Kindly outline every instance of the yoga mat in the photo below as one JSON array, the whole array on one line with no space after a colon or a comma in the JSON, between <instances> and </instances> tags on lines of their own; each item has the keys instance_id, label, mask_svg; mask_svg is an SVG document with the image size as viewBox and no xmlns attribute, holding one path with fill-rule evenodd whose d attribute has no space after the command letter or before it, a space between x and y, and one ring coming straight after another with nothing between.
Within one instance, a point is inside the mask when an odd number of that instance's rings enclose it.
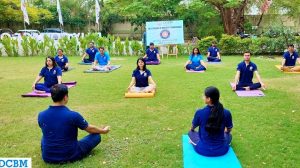
<instances>
[{"instance_id":1,"label":"yoga mat","mask_svg":"<svg viewBox=\"0 0 300 168\"><path fill-rule=\"evenodd\" d=\"M184 168L240 168L242 167L239 161L232 148L230 147L229 151L224 155L223 156L213 157L209 157L203 156L195 152L194 148L193 148L192 144L189 143L189 138L186 134L182 136L183 150L183 162Z\"/></svg>"},{"instance_id":2,"label":"yoga mat","mask_svg":"<svg viewBox=\"0 0 300 168\"><path fill-rule=\"evenodd\" d=\"M78 64L81 65L92 65L92 63L79 62Z\"/></svg>"},{"instance_id":3,"label":"yoga mat","mask_svg":"<svg viewBox=\"0 0 300 168\"><path fill-rule=\"evenodd\" d=\"M222 62L216 62L206 61L207 64L222 64Z\"/></svg>"},{"instance_id":4,"label":"yoga mat","mask_svg":"<svg viewBox=\"0 0 300 168\"><path fill-rule=\"evenodd\" d=\"M161 63L158 61L146 61L146 65L159 65Z\"/></svg>"},{"instance_id":5,"label":"yoga mat","mask_svg":"<svg viewBox=\"0 0 300 168\"><path fill-rule=\"evenodd\" d=\"M122 66L120 65L111 65L111 69L108 71L104 71L98 70L96 71L92 69L85 70L84 73L108 73L120 68Z\"/></svg>"},{"instance_id":6,"label":"yoga mat","mask_svg":"<svg viewBox=\"0 0 300 168\"><path fill-rule=\"evenodd\" d=\"M294 72L282 71L282 72L290 74L300 74L300 72ZM281 65L275 65L275 67L279 69L281 72Z\"/></svg>"},{"instance_id":7,"label":"yoga mat","mask_svg":"<svg viewBox=\"0 0 300 168\"><path fill-rule=\"evenodd\" d=\"M21 95L23 97L50 97L51 95L51 93L37 93L34 91ZM64 84L69 88L75 87L77 82L76 81L72 81L70 82L66 82L62 83Z\"/></svg>"},{"instance_id":8,"label":"yoga mat","mask_svg":"<svg viewBox=\"0 0 300 168\"><path fill-rule=\"evenodd\" d=\"M155 92L147 93L131 93L127 92L126 94L125 92L125 98L151 98L155 96Z\"/></svg>"},{"instance_id":9,"label":"yoga mat","mask_svg":"<svg viewBox=\"0 0 300 168\"><path fill-rule=\"evenodd\" d=\"M200 71L198 71L186 70L187 73L204 73L205 71L204 70Z\"/></svg>"},{"instance_id":10,"label":"yoga mat","mask_svg":"<svg viewBox=\"0 0 300 168\"><path fill-rule=\"evenodd\" d=\"M241 97L261 97L266 95L260 90L252 90L248 91L242 90L237 90L235 91L238 96ZM234 85L233 83L230 83L231 87L231 89Z\"/></svg>"}]
</instances>

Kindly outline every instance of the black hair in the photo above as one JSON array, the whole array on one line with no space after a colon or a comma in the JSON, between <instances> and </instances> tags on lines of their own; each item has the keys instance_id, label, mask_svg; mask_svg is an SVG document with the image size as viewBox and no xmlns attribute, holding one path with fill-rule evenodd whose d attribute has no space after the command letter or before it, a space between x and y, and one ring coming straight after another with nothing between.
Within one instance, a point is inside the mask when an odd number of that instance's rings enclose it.
<instances>
[{"instance_id":1,"label":"black hair","mask_svg":"<svg viewBox=\"0 0 300 168\"><path fill-rule=\"evenodd\" d=\"M146 64L145 60L141 57L137 59L137 63L136 61L137 66L136 70L140 70L138 63L140 60L144 62L144 65L142 70L144 71L148 68L146 68Z\"/></svg>"},{"instance_id":2,"label":"black hair","mask_svg":"<svg viewBox=\"0 0 300 168\"><path fill-rule=\"evenodd\" d=\"M62 84L57 84L53 86L52 86L50 90L51 94L51 99L52 97L53 102L58 102L62 101L65 96L68 96L68 87L66 85Z\"/></svg>"},{"instance_id":3,"label":"black hair","mask_svg":"<svg viewBox=\"0 0 300 168\"><path fill-rule=\"evenodd\" d=\"M247 50L243 52L243 54L248 53L251 55L251 52Z\"/></svg>"},{"instance_id":4,"label":"black hair","mask_svg":"<svg viewBox=\"0 0 300 168\"><path fill-rule=\"evenodd\" d=\"M210 98L213 105L212 109L211 107L211 112L209 117L205 126L206 131L211 135L213 135L220 132L221 130L223 119L224 113L224 109L223 105L219 102L220 93L218 89L216 87L210 86L205 89L205 93L204 93L207 98Z\"/></svg>"},{"instance_id":5,"label":"black hair","mask_svg":"<svg viewBox=\"0 0 300 168\"><path fill-rule=\"evenodd\" d=\"M289 44L288 47L290 47L294 48L294 45L293 44Z\"/></svg>"},{"instance_id":6,"label":"black hair","mask_svg":"<svg viewBox=\"0 0 300 168\"><path fill-rule=\"evenodd\" d=\"M152 42L151 41L150 46L153 45L154 47L154 43Z\"/></svg>"},{"instance_id":7,"label":"black hair","mask_svg":"<svg viewBox=\"0 0 300 168\"><path fill-rule=\"evenodd\" d=\"M192 56L194 56L194 50L197 49L198 51L198 55L201 55L199 48L195 47L196 48L193 48L192 52Z\"/></svg>"},{"instance_id":8,"label":"black hair","mask_svg":"<svg viewBox=\"0 0 300 168\"><path fill-rule=\"evenodd\" d=\"M48 67L47 62L48 57L49 58L49 60L50 58L53 63L53 67L56 67L57 65L57 64L54 57L50 56L48 56L47 58L46 56L45 63L45 67Z\"/></svg>"}]
</instances>

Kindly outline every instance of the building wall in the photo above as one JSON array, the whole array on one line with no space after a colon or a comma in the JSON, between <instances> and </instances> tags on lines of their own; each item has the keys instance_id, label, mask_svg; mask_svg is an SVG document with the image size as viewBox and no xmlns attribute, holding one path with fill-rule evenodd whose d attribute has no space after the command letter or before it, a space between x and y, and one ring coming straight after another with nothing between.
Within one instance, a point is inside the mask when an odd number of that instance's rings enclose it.
<instances>
[{"instance_id":1,"label":"building wall","mask_svg":"<svg viewBox=\"0 0 300 168\"><path fill-rule=\"evenodd\" d=\"M265 32L270 26L274 26L278 25L278 26L282 25L290 28L294 31L300 33L300 17L298 18L293 18L288 16L278 15L264 15L260 25L258 28L258 31L261 32ZM253 26L257 25L258 21L259 21L260 15L249 15L245 17L251 22Z\"/></svg>"}]
</instances>

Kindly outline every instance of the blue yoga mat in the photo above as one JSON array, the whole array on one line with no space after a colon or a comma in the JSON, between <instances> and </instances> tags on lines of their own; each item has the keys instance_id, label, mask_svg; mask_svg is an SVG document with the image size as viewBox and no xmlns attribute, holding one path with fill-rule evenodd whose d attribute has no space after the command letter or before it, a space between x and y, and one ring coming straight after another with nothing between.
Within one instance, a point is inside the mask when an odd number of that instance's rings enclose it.
<instances>
[{"instance_id":1,"label":"blue yoga mat","mask_svg":"<svg viewBox=\"0 0 300 168\"><path fill-rule=\"evenodd\" d=\"M222 62L218 62L206 61L207 64L222 64Z\"/></svg>"},{"instance_id":2,"label":"blue yoga mat","mask_svg":"<svg viewBox=\"0 0 300 168\"><path fill-rule=\"evenodd\" d=\"M120 68L122 66L120 65L112 65L111 67L112 69L108 71L99 71L101 70L96 71L91 69L83 71L85 72L83 73L108 73Z\"/></svg>"},{"instance_id":3,"label":"blue yoga mat","mask_svg":"<svg viewBox=\"0 0 300 168\"><path fill-rule=\"evenodd\" d=\"M92 65L92 63L79 62L78 64L81 65Z\"/></svg>"},{"instance_id":4,"label":"blue yoga mat","mask_svg":"<svg viewBox=\"0 0 300 168\"><path fill-rule=\"evenodd\" d=\"M242 167L239 161L232 148L230 147L229 151L225 155L216 157L207 157L200 155L196 153L192 145L192 144L189 143L189 139L188 135L184 135L182 136L183 146L183 160L184 168L240 168Z\"/></svg>"}]
</instances>

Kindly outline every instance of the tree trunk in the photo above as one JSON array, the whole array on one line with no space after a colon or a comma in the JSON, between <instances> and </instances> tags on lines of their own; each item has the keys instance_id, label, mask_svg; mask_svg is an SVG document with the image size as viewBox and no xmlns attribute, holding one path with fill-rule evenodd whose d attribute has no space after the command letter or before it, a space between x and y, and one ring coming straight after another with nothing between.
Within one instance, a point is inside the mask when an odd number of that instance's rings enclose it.
<instances>
[{"instance_id":1,"label":"tree trunk","mask_svg":"<svg viewBox=\"0 0 300 168\"><path fill-rule=\"evenodd\" d=\"M225 33L231 35L236 34L238 28L243 29L243 25L244 19L243 14L244 16L244 10L249 0L244 0L241 4L241 5L235 8L225 8L224 5L226 4L219 4L215 2L209 2L213 5L220 11L220 14L223 22L224 30Z\"/></svg>"},{"instance_id":2,"label":"tree trunk","mask_svg":"<svg viewBox=\"0 0 300 168\"><path fill-rule=\"evenodd\" d=\"M228 9L222 8L220 11L220 12L222 19L224 28L224 32L231 35L235 34L236 26L234 22L233 15L234 14L232 9Z\"/></svg>"}]
</instances>

